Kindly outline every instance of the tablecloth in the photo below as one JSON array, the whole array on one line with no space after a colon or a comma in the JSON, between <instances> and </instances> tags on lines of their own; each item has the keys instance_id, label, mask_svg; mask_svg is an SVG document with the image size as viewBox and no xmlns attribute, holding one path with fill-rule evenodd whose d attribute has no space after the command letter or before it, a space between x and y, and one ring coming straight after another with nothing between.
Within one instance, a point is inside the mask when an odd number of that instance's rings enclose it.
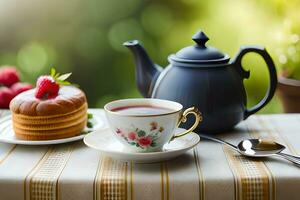
<instances>
[{"instance_id":1,"label":"tablecloth","mask_svg":"<svg viewBox=\"0 0 300 200\"><path fill-rule=\"evenodd\" d=\"M130 162L120 162L103 156L96 150L86 147L82 141L66 144L43 146L35 146L15 145L0 143L0 200L7 200L31 199L68 200L78 199L87 200L97 199L106 200L112 199L121 200L125 199L132 200L152 200L157 199L166 200L170 199L187 200L211 200L220 199L224 200L241 199L300 199L300 168L286 161L279 158L251 159L242 156L223 145L205 140L201 141L197 146L180 157L166 162L150 164L137 164ZM271 138L287 146L285 152L297 155L300 151L300 114L279 114L277 115L254 115L238 125L233 131L216 135L234 144L245 138L255 138L262 137ZM10 113L6 110L0 110L0 117ZM103 111L98 108L95 112L104 118Z\"/></svg>"}]
</instances>

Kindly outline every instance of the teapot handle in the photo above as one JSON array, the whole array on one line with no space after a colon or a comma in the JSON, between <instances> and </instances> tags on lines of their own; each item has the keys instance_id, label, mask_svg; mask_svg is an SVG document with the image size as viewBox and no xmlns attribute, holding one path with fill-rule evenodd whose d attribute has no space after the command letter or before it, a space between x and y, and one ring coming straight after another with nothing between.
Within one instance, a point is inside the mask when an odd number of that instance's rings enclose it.
<instances>
[{"instance_id":1,"label":"teapot handle","mask_svg":"<svg viewBox=\"0 0 300 200\"><path fill-rule=\"evenodd\" d=\"M270 79L270 81L268 89L265 96L264 97L258 104L249 109L246 109L244 115L244 119L248 118L251 115L255 113L261 109L271 100L274 95L276 89L277 83L277 75L275 66L273 61L271 57L264 47L258 46L245 46L241 47L240 51L236 57L233 61L233 64L236 68L238 72L242 77L243 79L248 78L249 78L250 74L250 72L245 70L242 68L242 64L241 62L244 55L250 52L253 52L258 54L262 56L268 68Z\"/></svg>"}]
</instances>

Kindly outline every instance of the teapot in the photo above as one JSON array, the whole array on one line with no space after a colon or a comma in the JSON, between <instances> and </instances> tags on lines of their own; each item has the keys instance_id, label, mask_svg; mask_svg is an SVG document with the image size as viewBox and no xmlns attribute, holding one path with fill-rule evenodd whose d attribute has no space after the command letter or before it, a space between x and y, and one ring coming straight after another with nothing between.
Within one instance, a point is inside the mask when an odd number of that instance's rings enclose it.
<instances>
[{"instance_id":1,"label":"teapot","mask_svg":"<svg viewBox=\"0 0 300 200\"><path fill-rule=\"evenodd\" d=\"M152 62L147 53L138 40L128 41L122 44L130 49L135 59L136 69L135 75L138 88L143 96L149 98L157 98L175 101L180 103L186 108L194 106L200 109L203 115L203 122L197 127L196 132L211 133L217 133L227 131L231 129L241 121L246 119L251 115L263 108L273 97L276 89L277 81L277 75L275 66L273 60L264 47L258 46L242 46L239 52L234 59L230 59L229 55L223 53L216 48L206 45L206 43L209 39L203 31L198 31L191 39L197 44L180 49L176 54L172 54L168 56L169 65L164 69ZM247 100L243 80L249 78L250 72L243 69L242 64L242 57L249 52L253 52L259 54L265 61L270 77L269 86L265 96L258 104L251 108L246 108ZM186 127L193 123L193 119L187 119Z\"/></svg>"}]
</instances>

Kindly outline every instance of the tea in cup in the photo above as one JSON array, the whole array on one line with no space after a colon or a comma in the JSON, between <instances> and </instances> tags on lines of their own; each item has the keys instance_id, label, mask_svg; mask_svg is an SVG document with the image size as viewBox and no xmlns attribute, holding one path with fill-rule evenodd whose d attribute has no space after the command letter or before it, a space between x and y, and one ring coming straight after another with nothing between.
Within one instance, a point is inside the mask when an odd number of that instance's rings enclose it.
<instances>
[{"instance_id":1,"label":"tea in cup","mask_svg":"<svg viewBox=\"0 0 300 200\"><path fill-rule=\"evenodd\" d=\"M193 131L202 120L201 113L194 106L183 111L183 106L179 103L167 100L147 98L139 98L137 99L128 99L113 101L105 105L104 108L110 128L118 140L125 146L127 150L134 152L146 152L161 151L164 144L165 144L171 140L185 135ZM186 118L189 114L193 114L195 117L195 121L192 127L179 134L174 135L175 130L181 122L185 122Z\"/></svg>"}]
</instances>

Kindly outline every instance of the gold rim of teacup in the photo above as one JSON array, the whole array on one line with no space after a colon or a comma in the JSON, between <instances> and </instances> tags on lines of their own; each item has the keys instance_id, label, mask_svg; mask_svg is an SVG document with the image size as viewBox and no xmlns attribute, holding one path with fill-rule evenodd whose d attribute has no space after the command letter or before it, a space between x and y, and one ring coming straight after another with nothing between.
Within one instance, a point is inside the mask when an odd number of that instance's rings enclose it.
<instances>
[{"instance_id":1,"label":"gold rim of teacup","mask_svg":"<svg viewBox=\"0 0 300 200\"><path fill-rule=\"evenodd\" d=\"M162 99L150 98L133 98L131 99L124 99L112 101L108 103L104 106L104 110L109 113L121 116L128 117L152 117L163 116L173 114L180 112L182 112L183 107L180 103L172 101ZM176 104L181 107L179 110L177 110L170 112L160 114L156 114L138 115L134 115L121 113L114 111L112 111L106 107L110 104L111 104L124 101L144 101L146 100L161 101L168 102L174 104ZM130 106L129 104L128 106Z\"/></svg>"}]
</instances>

